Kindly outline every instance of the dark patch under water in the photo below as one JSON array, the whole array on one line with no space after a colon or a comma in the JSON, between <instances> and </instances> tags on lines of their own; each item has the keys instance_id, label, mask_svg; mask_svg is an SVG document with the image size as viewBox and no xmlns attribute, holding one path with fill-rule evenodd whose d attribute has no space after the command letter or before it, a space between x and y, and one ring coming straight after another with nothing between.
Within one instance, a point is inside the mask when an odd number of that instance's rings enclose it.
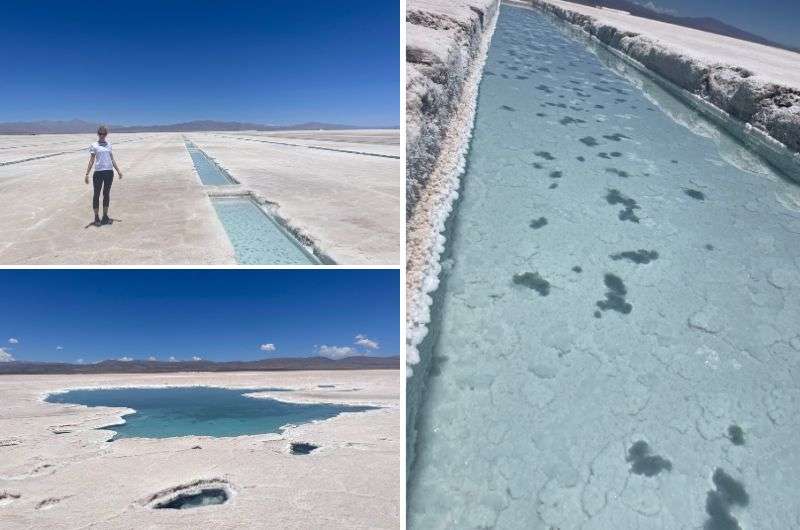
<instances>
[{"instance_id":1,"label":"dark patch under water","mask_svg":"<svg viewBox=\"0 0 800 530\"><path fill-rule=\"evenodd\" d=\"M744 445L745 442L743 429L739 426L734 424L729 426L728 431L728 436L733 444L739 446Z\"/></svg>"},{"instance_id":2,"label":"dark patch under water","mask_svg":"<svg viewBox=\"0 0 800 530\"><path fill-rule=\"evenodd\" d=\"M558 187L558 183L554 182L547 187L550 189L556 189Z\"/></svg>"},{"instance_id":3,"label":"dark patch under water","mask_svg":"<svg viewBox=\"0 0 800 530\"><path fill-rule=\"evenodd\" d=\"M615 134L607 135L603 135L603 138L613 141L620 141L623 139L628 139L630 138L625 135L620 133L613 133Z\"/></svg>"},{"instance_id":4,"label":"dark patch under water","mask_svg":"<svg viewBox=\"0 0 800 530\"><path fill-rule=\"evenodd\" d=\"M624 195L617 189L609 189L606 198L607 202L612 205L622 204L625 208L619 212L619 219L625 221L630 221L635 223L639 223L639 218L635 215L634 210L640 209L635 200Z\"/></svg>"},{"instance_id":5,"label":"dark patch under water","mask_svg":"<svg viewBox=\"0 0 800 530\"><path fill-rule=\"evenodd\" d=\"M551 171L549 175L550 178L555 179L561 178L563 176L563 172L561 171Z\"/></svg>"},{"instance_id":6,"label":"dark patch under water","mask_svg":"<svg viewBox=\"0 0 800 530\"><path fill-rule=\"evenodd\" d=\"M629 314L632 310L632 305L626 301L627 290L622 280L614 274L606 273L604 277L604 283L608 289L605 295L607 299L598 301L595 303L602 311L613 310L623 314Z\"/></svg>"},{"instance_id":7,"label":"dark patch under water","mask_svg":"<svg viewBox=\"0 0 800 530\"><path fill-rule=\"evenodd\" d=\"M640 249L636 251L626 251L619 253L610 255L611 259L615 261L625 259L637 264L647 264L659 258L658 252L653 250L649 251L644 249Z\"/></svg>"},{"instance_id":8,"label":"dark patch under water","mask_svg":"<svg viewBox=\"0 0 800 530\"><path fill-rule=\"evenodd\" d=\"M538 152L534 152L534 155L549 161L555 160L555 156L554 158L551 153L547 151L536 151Z\"/></svg>"},{"instance_id":9,"label":"dark patch under water","mask_svg":"<svg viewBox=\"0 0 800 530\"><path fill-rule=\"evenodd\" d=\"M630 175L627 171L618 169L617 168L609 167L611 168L606 168L606 172L611 173L623 178L627 178L631 176Z\"/></svg>"},{"instance_id":10,"label":"dark patch under water","mask_svg":"<svg viewBox=\"0 0 800 530\"><path fill-rule=\"evenodd\" d=\"M670 461L658 455L652 455L650 447L645 441L639 440L632 445L629 449L625 460L631 464L631 472L649 477L654 476L665 470L672 471L672 465Z\"/></svg>"},{"instance_id":11,"label":"dark patch under water","mask_svg":"<svg viewBox=\"0 0 800 530\"><path fill-rule=\"evenodd\" d=\"M594 137L590 136L585 136L587 137L580 138L579 141L584 144L590 147L593 147L599 145L597 141Z\"/></svg>"},{"instance_id":12,"label":"dark patch under water","mask_svg":"<svg viewBox=\"0 0 800 530\"><path fill-rule=\"evenodd\" d=\"M542 296L548 296L550 291L550 283L539 275L537 272L527 272L520 274L515 274L513 278L513 284L522 285L538 292Z\"/></svg>"},{"instance_id":13,"label":"dark patch under water","mask_svg":"<svg viewBox=\"0 0 800 530\"><path fill-rule=\"evenodd\" d=\"M732 506L746 507L749 503L749 496L746 492L744 486L729 475L721 468L717 468L712 476L712 480L715 486L715 490L711 490L707 493L706 510L709 518L704 525L704 530L741 530L738 520L729 512Z\"/></svg>"},{"instance_id":14,"label":"dark patch under water","mask_svg":"<svg viewBox=\"0 0 800 530\"><path fill-rule=\"evenodd\" d=\"M688 196L692 198L697 200L704 201L706 197L704 193L698 190L696 190L688 188L683 188L683 192Z\"/></svg>"},{"instance_id":15,"label":"dark patch under water","mask_svg":"<svg viewBox=\"0 0 800 530\"><path fill-rule=\"evenodd\" d=\"M543 227L549 223L545 217L541 217L539 218L531 221L529 225L530 227L534 229L538 229Z\"/></svg>"},{"instance_id":16,"label":"dark patch under water","mask_svg":"<svg viewBox=\"0 0 800 530\"><path fill-rule=\"evenodd\" d=\"M500 108L503 110L512 111L512 112L516 110L512 107L508 105L502 105Z\"/></svg>"},{"instance_id":17,"label":"dark patch under water","mask_svg":"<svg viewBox=\"0 0 800 530\"><path fill-rule=\"evenodd\" d=\"M715 485L717 490L723 498L728 504L746 507L749 503L749 497L742 483L737 481L729 475L721 468L717 468L712 476L712 480Z\"/></svg>"},{"instance_id":18,"label":"dark patch under water","mask_svg":"<svg viewBox=\"0 0 800 530\"><path fill-rule=\"evenodd\" d=\"M577 266L577 265L573 267L572 268L571 270L576 273L581 273L582 271L583 270L581 266Z\"/></svg>"},{"instance_id":19,"label":"dark patch under water","mask_svg":"<svg viewBox=\"0 0 800 530\"><path fill-rule=\"evenodd\" d=\"M563 125L567 125L572 123L576 123L581 124L586 123L586 121L581 119L575 118L569 117L571 116L567 116L558 121L560 122L559 123Z\"/></svg>"}]
</instances>

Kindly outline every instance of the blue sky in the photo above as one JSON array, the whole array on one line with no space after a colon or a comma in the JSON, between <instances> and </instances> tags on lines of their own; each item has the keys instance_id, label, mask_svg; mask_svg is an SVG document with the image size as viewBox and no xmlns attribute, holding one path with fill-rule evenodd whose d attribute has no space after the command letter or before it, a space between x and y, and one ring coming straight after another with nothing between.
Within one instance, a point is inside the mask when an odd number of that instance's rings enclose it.
<instances>
[{"instance_id":1,"label":"blue sky","mask_svg":"<svg viewBox=\"0 0 800 530\"><path fill-rule=\"evenodd\" d=\"M258 1L171 0L141 0L130 2L11 1L3 3L0 27L2 81L0 85L0 122L75 118L121 125L168 123L198 119L230 120L282 124L317 121L362 125L399 125L399 3L395 0L350 0L335 3L327 0Z\"/></svg>"},{"instance_id":2,"label":"blue sky","mask_svg":"<svg viewBox=\"0 0 800 530\"><path fill-rule=\"evenodd\" d=\"M333 358L358 353L383 356L398 355L400 321L399 274L397 270L318 270L0 270L0 307L5 308L0 323L0 356L32 361L92 362L104 359L148 358L188 360L195 356L211 360L249 360L274 357L325 355Z\"/></svg>"},{"instance_id":3,"label":"blue sky","mask_svg":"<svg viewBox=\"0 0 800 530\"><path fill-rule=\"evenodd\" d=\"M669 10L677 15L699 17L712 17L774 41L800 48L800 34L797 29L800 18L800 1L796 0L705 0L701 2L696 0L634 0L641 5L654 5L660 8Z\"/></svg>"}]
</instances>

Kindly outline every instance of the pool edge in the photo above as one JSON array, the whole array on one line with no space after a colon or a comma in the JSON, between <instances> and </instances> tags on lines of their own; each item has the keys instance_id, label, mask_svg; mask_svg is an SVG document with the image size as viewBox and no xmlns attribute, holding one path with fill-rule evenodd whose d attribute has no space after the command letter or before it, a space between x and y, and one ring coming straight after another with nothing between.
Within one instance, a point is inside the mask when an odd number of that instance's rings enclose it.
<instances>
[{"instance_id":1,"label":"pool edge","mask_svg":"<svg viewBox=\"0 0 800 530\"><path fill-rule=\"evenodd\" d=\"M408 482L415 457L417 412L424 397L426 382L432 359L421 356L419 348L426 339L441 272L441 256L445 252L446 226L457 200L476 117L478 93L488 52L500 12L500 0L492 2L491 18L483 24L484 32L463 80L459 99L446 125L451 134L444 137L439 145L440 149L435 163L421 189L421 195L414 205L411 213L407 212L406 344L406 474Z\"/></svg>"},{"instance_id":2,"label":"pool edge","mask_svg":"<svg viewBox=\"0 0 800 530\"><path fill-rule=\"evenodd\" d=\"M677 79L670 79L629 54L625 49L618 48L597 35L601 35L608 40L620 44L623 38L637 36L652 42L652 48L659 47L678 56L685 63L690 63L692 59L642 33L637 34L604 24L592 17L551 4L545 0L528 0L530 5L503 0L504 4L520 8L535 9L578 31L606 50L633 67L684 103L742 142L757 155L800 185L800 152L795 151L769 133L769 124L761 124L765 131L739 118L704 97L702 92L697 93L683 87ZM706 71L704 84L708 85L708 74L712 69L710 64L698 62L699 66ZM609 28L614 31L600 32L601 28ZM720 65L733 69L735 65ZM789 92L793 90L787 87L781 87ZM707 97L714 97L710 92Z\"/></svg>"}]
</instances>

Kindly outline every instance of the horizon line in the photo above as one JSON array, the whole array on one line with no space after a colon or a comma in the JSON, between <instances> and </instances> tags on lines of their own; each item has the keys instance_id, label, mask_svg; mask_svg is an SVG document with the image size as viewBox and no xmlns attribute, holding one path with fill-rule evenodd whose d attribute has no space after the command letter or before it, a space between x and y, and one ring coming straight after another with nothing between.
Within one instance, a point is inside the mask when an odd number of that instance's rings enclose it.
<instances>
[{"instance_id":1,"label":"horizon line","mask_svg":"<svg viewBox=\"0 0 800 530\"><path fill-rule=\"evenodd\" d=\"M149 363L166 363L170 364L181 363L199 363L203 362L214 363L227 363L234 362L251 363L267 361L277 361L291 359L326 359L334 361L338 361L356 358L376 358L385 359L400 358L400 354L395 353L388 355L371 355L365 354L355 355L339 358L335 358L327 357L322 355L270 357L249 360L241 359L222 360L204 359L177 359L173 360L165 359L159 359L133 358L126 360L118 358L108 358L95 361L81 363L76 361L52 361L46 360L40 361L20 359L14 359L0 363L0 366L17 363L40 364L66 364L82 366L97 364L105 362L132 363L140 362Z\"/></svg>"},{"instance_id":2,"label":"horizon line","mask_svg":"<svg viewBox=\"0 0 800 530\"><path fill-rule=\"evenodd\" d=\"M0 125L15 124L56 123L77 123L95 125L103 124L108 126L127 127L146 127L176 125L207 122L230 124L248 124L269 127L283 127L297 125L316 124L368 128L399 128L401 124L370 124L349 122L322 121L310 120L296 121L264 122L256 119L252 120L238 119L221 119L199 118L185 120L142 123L126 123L110 121L90 120L79 118L62 119L46 118L36 119L31 118L23 120L0 121Z\"/></svg>"}]
</instances>

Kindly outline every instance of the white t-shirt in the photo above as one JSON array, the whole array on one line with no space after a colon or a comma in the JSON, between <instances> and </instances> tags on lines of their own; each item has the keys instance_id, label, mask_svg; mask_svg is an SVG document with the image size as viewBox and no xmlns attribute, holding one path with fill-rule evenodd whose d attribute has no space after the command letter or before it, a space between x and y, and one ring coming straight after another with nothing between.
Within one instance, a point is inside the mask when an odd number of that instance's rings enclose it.
<instances>
[{"instance_id":1,"label":"white t-shirt","mask_svg":"<svg viewBox=\"0 0 800 530\"><path fill-rule=\"evenodd\" d=\"M113 170L113 166L111 157L112 149L110 142L106 141L105 145L102 145L98 142L94 142L90 147L88 151L96 156L94 169L97 171Z\"/></svg>"}]
</instances>

